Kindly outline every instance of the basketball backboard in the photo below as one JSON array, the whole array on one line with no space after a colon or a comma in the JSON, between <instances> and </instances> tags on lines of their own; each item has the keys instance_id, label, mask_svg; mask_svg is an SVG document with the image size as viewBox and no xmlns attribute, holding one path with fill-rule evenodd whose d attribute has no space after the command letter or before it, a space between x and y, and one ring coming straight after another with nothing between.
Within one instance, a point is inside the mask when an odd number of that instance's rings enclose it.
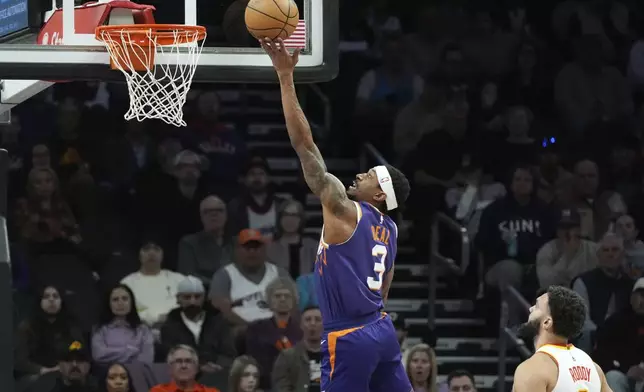
<instances>
[{"instance_id":1,"label":"basketball backboard","mask_svg":"<svg viewBox=\"0 0 644 392\"><path fill-rule=\"evenodd\" d=\"M103 44L95 39L94 32L97 24L132 24L132 15L121 15L116 4L124 1L101 0L92 3L76 0L0 0L0 77L3 81L0 104L18 103L48 86L49 82L35 83L41 81L98 80L109 81L123 81L123 74L109 68L109 56ZM245 30L244 13L248 0L190 0L178 1L156 0L139 0L135 2L155 6L154 22L206 26L208 34L193 80L195 82L271 82L277 80L269 58ZM338 0L295 0L300 10L300 23L290 45L304 47L296 72L296 81L300 83L327 81L335 77L338 69ZM170 58L158 57L156 62L182 62L181 56ZM106 12L108 2L115 6ZM54 5L60 10L52 13Z\"/></svg>"}]
</instances>

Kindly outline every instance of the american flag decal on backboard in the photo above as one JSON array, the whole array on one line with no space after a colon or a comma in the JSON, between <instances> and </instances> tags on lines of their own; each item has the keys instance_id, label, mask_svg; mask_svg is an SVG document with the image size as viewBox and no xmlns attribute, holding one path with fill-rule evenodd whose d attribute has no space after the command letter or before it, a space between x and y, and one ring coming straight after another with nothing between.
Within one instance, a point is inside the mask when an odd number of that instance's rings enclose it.
<instances>
[{"instance_id":1,"label":"american flag decal on backboard","mask_svg":"<svg viewBox=\"0 0 644 392\"><path fill-rule=\"evenodd\" d=\"M285 46L288 48L305 48L306 44L306 21L300 19L296 29L294 32L288 39L284 40Z\"/></svg>"}]
</instances>

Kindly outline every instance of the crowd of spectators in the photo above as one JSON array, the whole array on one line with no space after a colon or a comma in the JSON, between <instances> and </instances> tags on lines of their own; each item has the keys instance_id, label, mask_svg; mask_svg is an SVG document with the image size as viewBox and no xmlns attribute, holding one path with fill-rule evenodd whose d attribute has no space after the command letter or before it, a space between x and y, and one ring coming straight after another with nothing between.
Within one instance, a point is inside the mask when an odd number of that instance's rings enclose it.
<instances>
[{"instance_id":1,"label":"crowd of spectators","mask_svg":"<svg viewBox=\"0 0 644 392\"><path fill-rule=\"evenodd\" d=\"M194 86L184 110L189 126L179 131L153 122L122 122L128 97L122 86L102 83L69 83L50 89L14 110L11 125L1 127L1 145L10 152L9 229L18 316L15 341L16 378L20 390L44 392L105 389L110 392L177 391L195 383L230 391L319 391L321 318L309 277L319 242L304 235L305 218L302 198L284 199L278 192L266 160L247 148L243 124L224 125L216 86ZM462 282L462 292L498 312L497 294L511 284L530 300L538 288L558 284L572 287L588 301L588 320L576 344L594 356L615 392L633 391L644 382L644 247L638 228L644 226L644 17L641 4L618 0L532 2L505 4L449 2L441 5L400 7L388 0L340 1L343 50L338 80L322 86L334 105L334 120L322 146L327 156L355 153L357 142L372 142L387 159L403 167L414 186L404 217L414 223L410 234L419 260L425 260L427 230L433 212L445 211L467 228L474 241L475 259ZM398 326L404 363L416 391L475 391L474 378L467 370L451 373L446 384L437 385L438 361L430 345L407 345L403 325ZM526 316L519 303L510 302L512 323ZM20 305L26 296L36 304L32 310Z\"/></svg>"}]
</instances>

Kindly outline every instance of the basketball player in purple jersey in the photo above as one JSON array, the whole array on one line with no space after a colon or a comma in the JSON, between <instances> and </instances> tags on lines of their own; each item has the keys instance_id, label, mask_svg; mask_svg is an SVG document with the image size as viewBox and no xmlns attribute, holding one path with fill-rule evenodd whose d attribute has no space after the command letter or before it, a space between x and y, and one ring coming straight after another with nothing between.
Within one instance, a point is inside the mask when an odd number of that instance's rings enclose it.
<instances>
[{"instance_id":1,"label":"basketball player in purple jersey","mask_svg":"<svg viewBox=\"0 0 644 392\"><path fill-rule=\"evenodd\" d=\"M381 312L393 277L398 231L394 222L387 214L407 199L410 189L409 182L399 170L387 165L377 166L357 176L353 184L347 190L338 179L327 171L323 158L313 140L310 127L297 99L293 77L294 68L298 60L299 50L289 54L281 39L276 41L266 40L260 42L270 57L279 77L287 129L291 143L300 159L305 179L312 192L321 198L324 223L315 268L316 288L323 319L321 392L411 392L412 388L401 362L401 355L395 329L389 316Z\"/></svg>"}]
</instances>

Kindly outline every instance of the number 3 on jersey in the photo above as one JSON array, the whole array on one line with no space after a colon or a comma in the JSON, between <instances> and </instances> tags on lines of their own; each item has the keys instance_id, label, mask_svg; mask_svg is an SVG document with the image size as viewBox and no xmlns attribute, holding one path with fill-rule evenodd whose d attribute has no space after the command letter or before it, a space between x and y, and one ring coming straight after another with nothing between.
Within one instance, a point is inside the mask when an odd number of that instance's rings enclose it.
<instances>
[{"instance_id":1,"label":"number 3 on jersey","mask_svg":"<svg viewBox=\"0 0 644 392\"><path fill-rule=\"evenodd\" d=\"M387 249L384 245L376 244L372 249L372 256L377 258L374 265L374 271L377 275L377 278L369 277L367 279L367 283L369 288L374 291L380 291L383 281L383 276L385 272L386 268L385 263L385 259L387 255Z\"/></svg>"}]
</instances>

